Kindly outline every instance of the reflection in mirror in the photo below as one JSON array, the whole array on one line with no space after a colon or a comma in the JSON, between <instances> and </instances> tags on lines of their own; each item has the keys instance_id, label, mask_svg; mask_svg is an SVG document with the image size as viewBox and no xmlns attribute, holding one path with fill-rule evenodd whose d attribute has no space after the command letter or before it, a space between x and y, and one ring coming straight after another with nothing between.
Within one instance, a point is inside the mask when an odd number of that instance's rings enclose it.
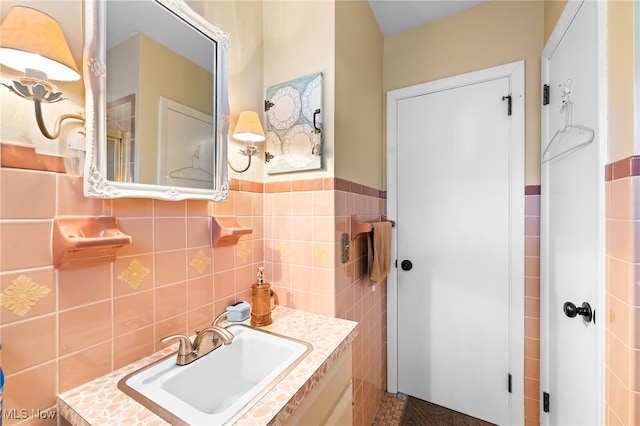
<instances>
[{"instance_id":1,"label":"reflection in mirror","mask_svg":"<svg viewBox=\"0 0 640 426\"><path fill-rule=\"evenodd\" d=\"M87 104L89 110L90 99L94 102L95 126L88 126L89 151L85 179L85 194L104 198L140 196L175 200L191 198L227 200L226 145L228 125L227 72L229 41L227 35L195 13L181 0L95 1L88 1L86 20L96 25L86 52L88 73ZM107 39L101 40L99 35L105 33ZM105 62L107 73L103 72Z\"/></svg>"}]
</instances>

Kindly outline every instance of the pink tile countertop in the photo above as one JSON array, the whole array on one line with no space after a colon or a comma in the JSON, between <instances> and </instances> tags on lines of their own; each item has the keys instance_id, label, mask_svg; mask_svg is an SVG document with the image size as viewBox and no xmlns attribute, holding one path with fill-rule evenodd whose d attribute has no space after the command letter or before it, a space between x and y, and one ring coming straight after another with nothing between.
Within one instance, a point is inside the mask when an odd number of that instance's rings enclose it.
<instances>
[{"instance_id":1,"label":"pink tile countertop","mask_svg":"<svg viewBox=\"0 0 640 426\"><path fill-rule=\"evenodd\" d=\"M357 323L342 319L332 318L279 306L272 311L273 324L262 328L269 331L305 341L313 345L313 350L286 376L269 392L254 404L235 424L240 425L280 425L300 403L353 340L357 333ZM58 396L58 412L73 425L112 425L117 424L158 425L167 425L167 422L128 396L117 388L117 384L120 379L130 373L177 351L177 344L175 344L122 368L69 391L63 393Z\"/></svg>"}]
</instances>

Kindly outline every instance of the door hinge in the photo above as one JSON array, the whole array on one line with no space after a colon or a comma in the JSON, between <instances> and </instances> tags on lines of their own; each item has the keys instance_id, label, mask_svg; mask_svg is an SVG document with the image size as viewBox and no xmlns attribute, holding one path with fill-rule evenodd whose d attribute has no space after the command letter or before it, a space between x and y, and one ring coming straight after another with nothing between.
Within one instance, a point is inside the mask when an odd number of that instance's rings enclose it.
<instances>
[{"instance_id":1,"label":"door hinge","mask_svg":"<svg viewBox=\"0 0 640 426\"><path fill-rule=\"evenodd\" d=\"M548 105L550 102L550 88L548 84L544 84L543 87L543 94L542 105Z\"/></svg>"},{"instance_id":2,"label":"door hinge","mask_svg":"<svg viewBox=\"0 0 640 426\"><path fill-rule=\"evenodd\" d=\"M550 411L549 406L550 408L550 397L549 393L545 392L543 392L543 411L548 413Z\"/></svg>"},{"instance_id":3,"label":"door hinge","mask_svg":"<svg viewBox=\"0 0 640 426\"><path fill-rule=\"evenodd\" d=\"M508 105L507 115L510 116L512 115L512 96L510 95L505 95L507 96L503 96L502 98L503 102L506 98Z\"/></svg>"},{"instance_id":4,"label":"door hinge","mask_svg":"<svg viewBox=\"0 0 640 426\"><path fill-rule=\"evenodd\" d=\"M512 393L512 375L510 374L508 374L508 392L511 393Z\"/></svg>"}]
</instances>

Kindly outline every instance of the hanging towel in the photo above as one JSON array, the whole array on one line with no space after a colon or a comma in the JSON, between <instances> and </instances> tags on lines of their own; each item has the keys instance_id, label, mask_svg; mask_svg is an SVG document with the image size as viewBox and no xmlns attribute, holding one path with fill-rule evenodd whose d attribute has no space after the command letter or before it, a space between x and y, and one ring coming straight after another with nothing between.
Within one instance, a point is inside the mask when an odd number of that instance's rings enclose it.
<instances>
[{"instance_id":1,"label":"hanging towel","mask_svg":"<svg viewBox=\"0 0 640 426\"><path fill-rule=\"evenodd\" d=\"M370 280L375 283L384 279L388 274L390 270L391 246L391 222L387 221L380 222L372 223L373 254L372 267L370 275Z\"/></svg>"}]
</instances>

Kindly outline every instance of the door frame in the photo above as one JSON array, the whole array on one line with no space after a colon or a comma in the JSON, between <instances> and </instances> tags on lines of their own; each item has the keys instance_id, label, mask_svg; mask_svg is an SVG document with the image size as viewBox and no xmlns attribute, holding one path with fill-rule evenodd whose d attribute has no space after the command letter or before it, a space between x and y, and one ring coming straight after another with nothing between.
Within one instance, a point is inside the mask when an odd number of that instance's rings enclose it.
<instances>
[{"instance_id":1,"label":"door frame","mask_svg":"<svg viewBox=\"0 0 640 426\"><path fill-rule=\"evenodd\" d=\"M397 156L398 148L397 125L398 102L404 99L506 77L510 79L512 102L512 145L511 160L513 176L510 192L511 198L511 252L518 255L513 256L511 266L511 281L520 285L511 286L511 305L510 338L511 342L510 359L512 379L511 414L511 424L524 424L524 213L524 178L525 120L524 101L525 97L524 60L510 63L390 91L387 94L387 180L387 217L397 221ZM398 269L393 267L387 278L387 390L391 393L398 393L398 387ZM397 227L402 226L399 222L392 232L392 259L397 259Z\"/></svg>"},{"instance_id":2,"label":"door frame","mask_svg":"<svg viewBox=\"0 0 640 426\"><path fill-rule=\"evenodd\" d=\"M599 220L598 239L598 250L600 254L598 262L599 278L595 294L597 298L593 303L595 310L595 327L597 327L598 368L596 372L598 385L597 392L599 424L604 424L604 365L605 273L605 201L604 174L597 188L599 202L598 211ZM596 30L598 63L597 78L597 106L598 128L596 135L598 146L598 167L604 173L607 155L606 147L607 143L606 38L606 2L596 2L597 26ZM544 332L549 328L549 306L547 301L549 292L549 283L546 277L546 269L542 239L547 227L541 216L540 302L540 425L547 425L549 417L543 411L543 400L542 393L548 390L550 357L548 333ZM548 62L583 4L585 0L569 0L545 46L541 56L541 85L549 82ZM545 117L546 111L543 107L541 114L541 158L547 142L542 139L549 132L548 123ZM541 187L543 187L545 172L541 163ZM544 203L545 190L541 189L541 207Z\"/></svg>"},{"instance_id":3,"label":"door frame","mask_svg":"<svg viewBox=\"0 0 640 426\"><path fill-rule=\"evenodd\" d=\"M637 2L633 4L634 10L634 77L634 112L635 139L634 146L634 154L640 153L640 119L639 115L640 111L640 6Z\"/></svg>"}]
</instances>

